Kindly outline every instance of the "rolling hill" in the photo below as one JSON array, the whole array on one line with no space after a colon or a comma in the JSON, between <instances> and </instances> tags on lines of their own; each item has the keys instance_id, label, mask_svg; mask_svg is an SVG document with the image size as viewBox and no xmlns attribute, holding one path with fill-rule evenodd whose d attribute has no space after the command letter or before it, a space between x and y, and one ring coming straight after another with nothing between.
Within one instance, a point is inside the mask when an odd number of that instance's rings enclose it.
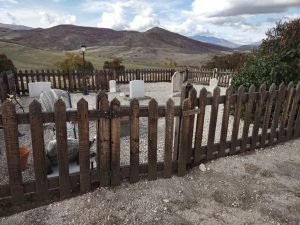
<instances>
[{"instance_id":1,"label":"rolling hill","mask_svg":"<svg viewBox=\"0 0 300 225\"><path fill-rule=\"evenodd\" d=\"M189 38L203 42L212 44L226 47L231 48L237 48L241 45L239 45L230 41L224 39L211 36L198 35L194 35Z\"/></svg>"}]
</instances>

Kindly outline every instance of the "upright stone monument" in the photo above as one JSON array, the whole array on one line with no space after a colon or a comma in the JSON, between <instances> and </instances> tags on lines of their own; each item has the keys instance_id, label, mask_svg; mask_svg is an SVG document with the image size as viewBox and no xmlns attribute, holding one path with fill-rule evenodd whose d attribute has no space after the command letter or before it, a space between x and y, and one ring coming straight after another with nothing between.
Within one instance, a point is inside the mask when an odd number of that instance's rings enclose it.
<instances>
[{"instance_id":1,"label":"upright stone monument","mask_svg":"<svg viewBox=\"0 0 300 225\"><path fill-rule=\"evenodd\" d=\"M43 94L43 92L51 90L51 82L30 82L32 83L28 83L29 95L31 97L39 97L42 92Z\"/></svg>"},{"instance_id":2,"label":"upright stone monument","mask_svg":"<svg viewBox=\"0 0 300 225\"><path fill-rule=\"evenodd\" d=\"M143 98L145 94L144 87L144 81L142 80L132 80L134 81L130 81L130 96L128 97L133 98Z\"/></svg>"},{"instance_id":3,"label":"upright stone monument","mask_svg":"<svg viewBox=\"0 0 300 225\"><path fill-rule=\"evenodd\" d=\"M172 91L175 92L180 92L181 90L181 89L183 82L183 78L179 71L176 71L172 77Z\"/></svg>"},{"instance_id":4,"label":"upright stone monument","mask_svg":"<svg viewBox=\"0 0 300 225\"><path fill-rule=\"evenodd\" d=\"M109 83L109 89L111 93L115 93L116 91L116 81L114 80L110 80Z\"/></svg>"},{"instance_id":5,"label":"upright stone monument","mask_svg":"<svg viewBox=\"0 0 300 225\"><path fill-rule=\"evenodd\" d=\"M211 79L210 79L208 91L212 93L213 93L214 89L218 86L218 79L214 78L213 78Z\"/></svg>"}]
</instances>

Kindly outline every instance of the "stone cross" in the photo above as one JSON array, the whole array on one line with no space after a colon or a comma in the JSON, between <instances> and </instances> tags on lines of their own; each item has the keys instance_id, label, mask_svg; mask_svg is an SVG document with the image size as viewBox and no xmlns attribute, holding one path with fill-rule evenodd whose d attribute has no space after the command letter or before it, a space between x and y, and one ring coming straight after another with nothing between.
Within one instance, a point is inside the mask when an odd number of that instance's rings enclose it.
<instances>
[{"instance_id":1,"label":"stone cross","mask_svg":"<svg viewBox=\"0 0 300 225\"><path fill-rule=\"evenodd\" d=\"M175 92L180 92L181 90L181 89L183 82L183 78L179 71L176 71L172 77L172 91Z\"/></svg>"},{"instance_id":2,"label":"stone cross","mask_svg":"<svg viewBox=\"0 0 300 225\"><path fill-rule=\"evenodd\" d=\"M134 81L130 81L130 96L128 97L133 98L140 98L144 97L145 92L144 89L144 81L142 80L132 80Z\"/></svg>"}]
</instances>

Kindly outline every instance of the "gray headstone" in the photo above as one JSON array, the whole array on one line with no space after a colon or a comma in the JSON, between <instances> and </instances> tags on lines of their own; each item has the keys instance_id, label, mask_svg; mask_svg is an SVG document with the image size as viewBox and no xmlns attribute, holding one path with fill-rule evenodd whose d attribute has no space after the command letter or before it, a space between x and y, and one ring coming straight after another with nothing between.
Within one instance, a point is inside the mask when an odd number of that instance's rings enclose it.
<instances>
[{"instance_id":1,"label":"gray headstone","mask_svg":"<svg viewBox=\"0 0 300 225\"><path fill-rule=\"evenodd\" d=\"M209 85L211 89L213 89L218 86L218 79L214 78L212 78L211 80L210 78L210 82Z\"/></svg>"},{"instance_id":2,"label":"gray headstone","mask_svg":"<svg viewBox=\"0 0 300 225\"><path fill-rule=\"evenodd\" d=\"M145 94L144 87L144 81L142 80L132 80L134 81L130 81L130 98L143 98Z\"/></svg>"},{"instance_id":3,"label":"gray headstone","mask_svg":"<svg viewBox=\"0 0 300 225\"><path fill-rule=\"evenodd\" d=\"M116 81L114 80L110 80L109 83L109 88L110 92L114 93L115 91L116 93Z\"/></svg>"},{"instance_id":4,"label":"gray headstone","mask_svg":"<svg viewBox=\"0 0 300 225\"><path fill-rule=\"evenodd\" d=\"M176 71L172 77L172 91L175 92L180 92L181 90L181 89L183 82L183 78L180 73L181 72Z\"/></svg>"},{"instance_id":5,"label":"gray headstone","mask_svg":"<svg viewBox=\"0 0 300 225\"><path fill-rule=\"evenodd\" d=\"M36 97L41 96L39 95L45 91L47 91L51 90L51 82L35 82L31 83L28 83L29 95L31 97Z\"/></svg>"}]
</instances>

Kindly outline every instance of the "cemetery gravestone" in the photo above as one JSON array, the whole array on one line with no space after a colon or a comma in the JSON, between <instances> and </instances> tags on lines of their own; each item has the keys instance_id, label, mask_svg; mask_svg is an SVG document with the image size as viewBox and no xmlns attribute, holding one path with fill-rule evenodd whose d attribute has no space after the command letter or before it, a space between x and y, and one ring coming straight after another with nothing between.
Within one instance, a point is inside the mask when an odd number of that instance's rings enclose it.
<instances>
[{"instance_id":1,"label":"cemetery gravestone","mask_svg":"<svg viewBox=\"0 0 300 225\"><path fill-rule=\"evenodd\" d=\"M212 94L213 92L213 91L218 85L218 79L214 78L210 79L209 88L209 90Z\"/></svg>"},{"instance_id":2,"label":"cemetery gravestone","mask_svg":"<svg viewBox=\"0 0 300 225\"><path fill-rule=\"evenodd\" d=\"M28 83L29 92L29 96L32 97L39 97L41 93L44 93L42 92L51 90L51 82L35 82L31 83Z\"/></svg>"},{"instance_id":3,"label":"cemetery gravestone","mask_svg":"<svg viewBox=\"0 0 300 225\"><path fill-rule=\"evenodd\" d=\"M109 83L109 89L111 93L115 93L116 91L116 81L114 80L110 80Z\"/></svg>"},{"instance_id":4,"label":"cemetery gravestone","mask_svg":"<svg viewBox=\"0 0 300 225\"><path fill-rule=\"evenodd\" d=\"M134 81L130 81L130 96L128 97L133 98L143 98L145 93L144 88L144 81L142 80L132 80Z\"/></svg>"},{"instance_id":5,"label":"cemetery gravestone","mask_svg":"<svg viewBox=\"0 0 300 225\"><path fill-rule=\"evenodd\" d=\"M176 71L172 77L172 91L175 92L180 92L181 90L181 89L183 82L183 78L180 73L181 72Z\"/></svg>"}]
</instances>

